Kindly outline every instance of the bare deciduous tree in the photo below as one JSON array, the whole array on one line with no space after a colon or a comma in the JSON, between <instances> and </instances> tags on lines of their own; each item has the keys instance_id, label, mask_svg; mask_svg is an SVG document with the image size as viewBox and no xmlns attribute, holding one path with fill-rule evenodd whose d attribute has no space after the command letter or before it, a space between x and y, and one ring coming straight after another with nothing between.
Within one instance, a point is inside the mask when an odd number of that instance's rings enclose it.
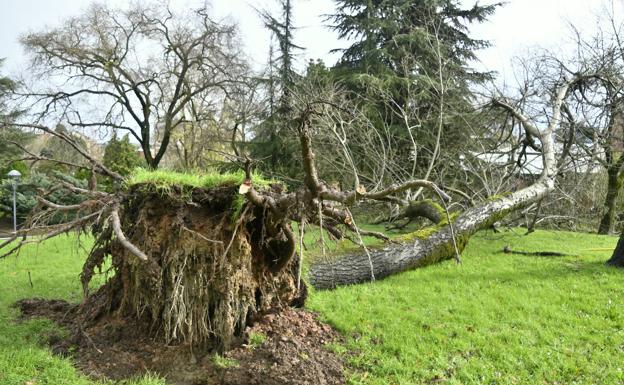
<instances>
[{"instance_id":1,"label":"bare deciduous tree","mask_svg":"<svg viewBox=\"0 0 624 385\"><path fill-rule=\"evenodd\" d=\"M184 14L176 14L159 3L135 6L128 9L114 9L102 4L90 6L83 15L69 19L60 27L23 36L22 42L32 57L33 74L40 80L45 80L45 85L36 82L26 96L41 119L53 116L59 120L66 120L70 125L87 129L104 129L126 131L140 144L147 164L152 168L157 168L166 152L174 132L190 121L196 124L213 118L211 108L227 95L232 84L244 81L247 68L237 47L236 27L213 21L209 16L206 7ZM198 104L198 99L203 102L202 111L196 108Z\"/></svg>"}]
</instances>

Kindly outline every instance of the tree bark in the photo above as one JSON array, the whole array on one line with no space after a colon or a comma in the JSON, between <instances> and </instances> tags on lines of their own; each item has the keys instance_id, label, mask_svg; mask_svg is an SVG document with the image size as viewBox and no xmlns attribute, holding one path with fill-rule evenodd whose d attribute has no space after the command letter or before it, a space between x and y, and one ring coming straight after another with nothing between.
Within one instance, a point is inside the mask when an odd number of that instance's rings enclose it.
<instances>
[{"instance_id":1,"label":"tree bark","mask_svg":"<svg viewBox=\"0 0 624 385\"><path fill-rule=\"evenodd\" d=\"M607 194L605 199L602 218L598 230L598 234L608 234L613 232L614 228L616 208L616 204L621 184L618 177L619 175L619 167L616 168L612 166L608 170L608 177Z\"/></svg>"},{"instance_id":2,"label":"tree bark","mask_svg":"<svg viewBox=\"0 0 624 385\"><path fill-rule=\"evenodd\" d=\"M605 263L608 265L621 268L624 268L624 230L620 236L619 240L613 253L610 259Z\"/></svg>"},{"instance_id":3,"label":"tree bark","mask_svg":"<svg viewBox=\"0 0 624 385\"><path fill-rule=\"evenodd\" d=\"M408 206L404 212L404 217L409 218L410 221L420 217L423 217L428 219L435 224L437 224L441 222L445 214L444 209L438 205L431 201L424 201L410 202Z\"/></svg>"},{"instance_id":4,"label":"tree bark","mask_svg":"<svg viewBox=\"0 0 624 385\"><path fill-rule=\"evenodd\" d=\"M378 279L400 272L453 258L455 252L450 225L446 225L439 230L425 238L418 238L402 244L387 246L370 252L374 275ZM459 216L453 224L453 228L459 250L462 251L471 236L478 231L487 228L509 213L527 206L543 198L554 188L554 179L546 176L535 184L508 196L481 204L468 210ZM346 255L336 261L315 264L311 268L309 274L310 283L317 289L330 289L338 286L365 282L370 281L371 275L370 266L367 255L360 253Z\"/></svg>"}]
</instances>

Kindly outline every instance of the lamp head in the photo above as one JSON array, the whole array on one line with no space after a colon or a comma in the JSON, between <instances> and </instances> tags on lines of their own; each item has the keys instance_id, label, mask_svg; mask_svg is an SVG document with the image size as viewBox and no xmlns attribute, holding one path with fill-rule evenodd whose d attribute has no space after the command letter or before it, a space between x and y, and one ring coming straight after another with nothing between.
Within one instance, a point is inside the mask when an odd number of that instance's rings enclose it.
<instances>
[{"instance_id":1,"label":"lamp head","mask_svg":"<svg viewBox=\"0 0 624 385\"><path fill-rule=\"evenodd\" d=\"M7 176L11 179L12 179L16 181L20 178L22 174L17 170L12 170L8 172Z\"/></svg>"}]
</instances>

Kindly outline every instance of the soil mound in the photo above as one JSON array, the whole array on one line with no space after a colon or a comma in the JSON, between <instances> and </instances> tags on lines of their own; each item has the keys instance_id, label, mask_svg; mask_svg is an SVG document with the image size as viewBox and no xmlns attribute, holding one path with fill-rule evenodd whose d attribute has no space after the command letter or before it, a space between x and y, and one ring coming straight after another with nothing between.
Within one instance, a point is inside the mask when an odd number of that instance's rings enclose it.
<instances>
[{"instance_id":1,"label":"soil mound","mask_svg":"<svg viewBox=\"0 0 624 385\"><path fill-rule=\"evenodd\" d=\"M342 359L327 349L327 344L338 339L339 335L327 325L322 324L313 313L298 309L286 308L260 314L245 330L243 334L223 356L194 351L191 344L167 345L158 333L146 334L143 328L132 325L128 318L117 318L113 315L102 318L96 323L88 324L81 322L79 307L60 300L28 299L15 303L22 312L21 320L40 317L48 318L65 327L69 332L68 336L57 334L49 336L49 343L55 353L73 357L77 367L90 377L120 380L141 375L147 371L161 375L170 383L182 385L262 385L294 384L336 385L344 383Z\"/></svg>"}]
</instances>

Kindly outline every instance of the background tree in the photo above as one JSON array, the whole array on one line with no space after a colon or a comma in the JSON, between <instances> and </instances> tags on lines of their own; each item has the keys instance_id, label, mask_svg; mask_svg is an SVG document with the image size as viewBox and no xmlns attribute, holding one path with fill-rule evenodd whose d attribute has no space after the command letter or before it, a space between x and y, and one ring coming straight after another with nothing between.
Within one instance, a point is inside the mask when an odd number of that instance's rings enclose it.
<instances>
[{"instance_id":1,"label":"background tree","mask_svg":"<svg viewBox=\"0 0 624 385\"><path fill-rule=\"evenodd\" d=\"M24 167L18 165L12 164L23 152L19 146L24 146L32 139L33 135L20 129L10 125L19 115L21 112L13 109L7 105L7 100L10 96L17 88L17 84L11 79L0 75L0 122L4 123L0 131L0 179L4 178L6 174L10 169L18 167ZM3 59L0 59L0 66L2 65Z\"/></svg>"},{"instance_id":2,"label":"background tree","mask_svg":"<svg viewBox=\"0 0 624 385\"><path fill-rule=\"evenodd\" d=\"M616 246L610 259L605 263L611 266L620 268L624 268L624 229L619 238Z\"/></svg>"},{"instance_id":3,"label":"background tree","mask_svg":"<svg viewBox=\"0 0 624 385\"><path fill-rule=\"evenodd\" d=\"M582 150L582 154L593 159L606 173L605 195L598 230L598 234L608 234L614 231L615 220L618 209L617 204L624 181L624 111L622 107L624 100L624 46L622 46L622 32L623 24L616 21L613 14L607 13L599 17L607 28L601 25L593 36L584 36L579 30L573 30L573 35L576 41L576 53L570 60L592 69L597 75L594 80L575 90L576 112L583 115L583 123L575 128L577 132L572 132L576 146Z\"/></svg>"},{"instance_id":4,"label":"background tree","mask_svg":"<svg viewBox=\"0 0 624 385\"><path fill-rule=\"evenodd\" d=\"M64 140L58 136L49 134L44 136L44 142L39 154L40 156L53 159L62 159L67 162L81 166L88 167L88 163L82 155L74 148ZM82 148L87 149L88 147L85 138L77 133L71 131L62 124L58 124L54 130L56 134L69 137ZM48 162L46 165L41 166L41 171L45 172L44 170L48 167L55 167L59 166ZM61 169L66 172L70 169L66 166Z\"/></svg>"},{"instance_id":5,"label":"background tree","mask_svg":"<svg viewBox=\"0 0 624 385\"><path fill-rule=\"evenodd\" d=\"M65 119L72 126L85 129L105 129L126 132L140 144L148 167L156 169L166 153L173 133L188 120L186 113L194 99L199 98L218 100L226 94L229 86L245 77L246 67L235 43L236 31L234 26L215 22L209 16L205 7L182 14L175 13L160 3L133 6L127 9L114 9L102 4L90 6L81 16L70 18L57 28L24 36L22 43L31 56L33 73L40 79L46 79L47 86L33 86L34 91L26 95L41 118Z\"/></svg>"},{"instance_id":6,"label":"background tree","mask_svg":"<svg viewBox=\"0 0 624 385\"><path fill-rule=\"evenodd\" d=\"M40 206L39 198L43 191L49 191L58 186L60 182L71 183L82 188L88 187L86 181L75 178L61 172L54 170L50 170L48 174L35 171L33 172L23 173L16 196L16 203L18 224L24 223L35 209ZM2 179L0 182L0 217L4 215L12 216L13 182L7 179ZM52 201L62 205L69 205L78 204L84 201L86 197L80 194L69 194L60 188L55 191L51 191L47 198ZM42 214L46 215L51 214L46 218L46 222L53 225L73 220L77 217L77 213L67 213L50 212Z\"/></svg>"},{"instance_id":7,"label":"background tree","mask_svg":"<svg viewBox=\"0 0 624 385\"><path fill-rule=\"evenodd\" d=\"M490 74L472 70L469 65L476 58L475 51L488 46L488 42L471 38L468 34L468 24L484 21L494 12L498 4L483 6L476 4L471 9L462 9L457 1L343 0L337 2L337 12L328 19L343 40L354 42L342 51L342 58L332 70L333 74L358 95L365 95L364 102L374 125L390 133L393 139L396 163L406 167L389 174L390 179L406 180L419 175L428 177L441 155L440 148L447 150L469 142L473 133L470 129L474 103L472 87L490 78ZM445 157L445 162L458 156Z\"/></svg>"},{"instance_id":8,"label":"background tree","mask_svg":"<svg viewBox=\"0 0 624 385\"><path fill-rule=\"evenodd\" d=\"M130 143L129 134L124 135L124 137L118 140L116 132L105 147L102 163L107 167L123 176L129 175L132 171L143 163L141 158L138 153L137 149L134 145Z\"/></svg>"},{"instance_id":9,"label":"background tree","mask_svg":"<svg viewBox=\"0 0 624 385\"><path fill-rule=\"evenodd\" d=\"M16 161L24 153L19 146L25 146L32 138L32 134L23 131L11 125L20 112L12 109L8 106L6 101L17 88L17 84L11 79L0 75L0 179L3 187L0 191L0 217L12 213L12 208L11 204L7 204L12 195L12 189L11 182L5 179L9 170L16 169L26 177L28 173L28 167L24 162ZM26 214L29 210L23 211L19 214ZM0 59L0 66L2 65L3 59Z\"/></svg>"},{"instance_id":10,"label":"background tree","mask_svg":"<svg viewBox=\"0 0 624 385\"><path fill-rule=\"evenodd\" d=\"M271 33L272 39L276 40L277 52L274 51L273 44L270 48L269 61L265 81L268 97L266 109L266 119L255 129L256 135L250 149L253 157L257 159L263 159L267 166L262 168L268 175L285 176L293 176L292 165L296 158L296 151L293 151L292 130L292 112L294 87L300 77L295 68L296 51L303 49L294 43L294 34L293 5L291 0L279 0L280 15L275 16L266 10L258 11L265 26Z\"/></svg>"}]
</instances>

